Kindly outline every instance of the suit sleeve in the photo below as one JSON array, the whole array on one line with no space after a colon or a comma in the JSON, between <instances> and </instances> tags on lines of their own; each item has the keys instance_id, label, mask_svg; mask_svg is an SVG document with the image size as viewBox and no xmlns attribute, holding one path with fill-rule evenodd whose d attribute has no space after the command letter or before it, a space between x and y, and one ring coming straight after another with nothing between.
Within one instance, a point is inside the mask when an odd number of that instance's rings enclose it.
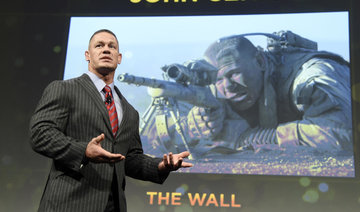
<instances>
[{"instance_id":1,"label":"suit sleeve","mask_svg":"<svg viewBox=\"0 0 360 212\"><path fill-rule=\"evenodd\" d=\"M70 137L65 135L69 113L69 98L67 97L66 88L63 81L54 81L46 88L30 122L30 135L31 139L30 143L33 149L40 154L50 158L68 169L78 172L83 161L87 143L79 141Z\"/></svg>"},{"instance_id":2,"label":"suit sleeve","mask_svg":"<svg viewBox=\"0 0 360 212\"><path fill-rule=\"evenodd\" d=\"M143 151L141 141L138 130L135 130L136 131L133 136L133 138L130 144L128 154L127 152L125 167L126 175L136 179L151 181L157 183L163 183L169 174L169 172L165 173L159 172L158 167L159 164L162 160L162 158L153 158L149 156L144 154ZM137 129L138 129L139 119L138 112L136 117L137 121Z\"/></svg>"}]
</instances>

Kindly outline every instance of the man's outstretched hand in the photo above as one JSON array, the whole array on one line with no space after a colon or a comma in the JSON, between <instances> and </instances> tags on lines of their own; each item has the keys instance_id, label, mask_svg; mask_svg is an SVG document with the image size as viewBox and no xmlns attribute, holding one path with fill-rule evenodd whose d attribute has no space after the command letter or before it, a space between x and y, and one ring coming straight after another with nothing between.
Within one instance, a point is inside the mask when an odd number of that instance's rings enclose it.
<instances>
[{"instance_id":1,"label":"man's outstretched hand","mask_svg":"<svg viewBox=\"0 0 360 212\"><path fill-rule=\"evenodd\" d=\"M159 171L164 172L176 171L177 170L180 168L188 168L193 166L193 164L192 163L184 162L183 159L188 157L190 154L190 153L186 151L178 154L174 154L170 152L167 156L167 154L164 154L163 159L159 164L158 167Z\"/></svg>"},{"instance_id":2,"label":"man's outstretched hand","mask_svg":"<svg viewBox=\"0 0 360 212\"><path fill-rule=\"evenodd\" d=\"M88 143L85 154L88 159L93 162L98 163L113 163L118 162L126 158L124 156L120 154L116 154L109 152L102 148L100 142L104 140L106 135L102 134L94 138Z\"/></svg>"}]
</instances>

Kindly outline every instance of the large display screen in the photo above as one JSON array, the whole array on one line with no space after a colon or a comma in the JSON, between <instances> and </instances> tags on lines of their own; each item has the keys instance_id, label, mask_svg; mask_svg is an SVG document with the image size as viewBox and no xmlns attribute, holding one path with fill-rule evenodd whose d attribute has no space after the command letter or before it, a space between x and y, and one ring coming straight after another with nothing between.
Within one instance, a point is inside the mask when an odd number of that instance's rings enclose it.
<instances>
[{"instance_id":1,"label":"large display screen","mask_svg":"<svg viewBox=\"0 0 360 212\"><path fill-rule=\"evenodd\" d=\"M91 35L99 29L109 29L117 35L123 62L117 67L115 84L127 100L138 110L141 119L139 131L145 153L155 157L162 157L163 153L188 151L192 154L189 159L195 166L180 172L222 174L342 177L351 178L355 176L352 130L352 120L350 78L349 33L348 12L314 12L310 13L235 15L105 17L71 17L70 24L64 79L77 77L88 71L84 53L87 49ZM249 59L245 55L252 50L240 50L228 40L240 40L244 38L252 43L257 52ZM252 65L261 69L259 73L252 69ZM231 90L226 83L232 83L235 90ZM231 71L223 68L229 66L236 66ZM245 106L241 103L246 101L251 105Z\"/></svg>"}]
</instances>

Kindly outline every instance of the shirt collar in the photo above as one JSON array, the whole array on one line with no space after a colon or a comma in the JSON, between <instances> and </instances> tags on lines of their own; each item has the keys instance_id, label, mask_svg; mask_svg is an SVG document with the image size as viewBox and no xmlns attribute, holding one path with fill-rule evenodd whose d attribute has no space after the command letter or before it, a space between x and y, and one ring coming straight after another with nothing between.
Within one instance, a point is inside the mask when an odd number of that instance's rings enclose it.
<instances>
[{"instance_id":1,"label":"shirt collar","mask_svg":"<svg viewBox=\"0 0 360 212\"><path fill-rule=\"evenodd\" d=\"M93 72L89 71L87 71L86 74L90 77L91 81L92 81L99 92L102 92L103 89L106 85L106 83L100 78L95 74ZM111 89L113 92L114 90L114 82L112 82L112 83L108 85Z\"/></svg>"}]
</instances>

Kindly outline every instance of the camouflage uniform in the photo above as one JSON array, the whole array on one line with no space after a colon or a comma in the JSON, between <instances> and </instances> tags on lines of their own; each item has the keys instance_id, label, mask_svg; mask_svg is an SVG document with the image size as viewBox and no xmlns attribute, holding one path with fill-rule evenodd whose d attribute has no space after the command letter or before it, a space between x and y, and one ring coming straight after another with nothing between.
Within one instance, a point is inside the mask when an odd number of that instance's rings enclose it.
<instances>
[{"instance_id":1,"label":"camouflage uniform","mask_svg":"<svg viewBox=\"0 0 360 212\"><path fill-rule=\"evenodd\" d=\"M308 146L330 151L343 149L347 150L351 150L352 146L352 131L350 78L349 65L341 58L331 53L299 50L288 51L282 54L282 65L277 65L269 78L276 94L276 111L271 112L277 117L277 125L272 127L262 126L261 121L261 111L243 111L240 114L236 113L229 107L228 108L226 119L235 117L234 113L239 115L248 121L250 128L239 136L233 147L236 149L241 146L249 144L277 144L282 147L301 145ZM216 139L222 139L220 134Z\"/></svg>"}]
</instances>

